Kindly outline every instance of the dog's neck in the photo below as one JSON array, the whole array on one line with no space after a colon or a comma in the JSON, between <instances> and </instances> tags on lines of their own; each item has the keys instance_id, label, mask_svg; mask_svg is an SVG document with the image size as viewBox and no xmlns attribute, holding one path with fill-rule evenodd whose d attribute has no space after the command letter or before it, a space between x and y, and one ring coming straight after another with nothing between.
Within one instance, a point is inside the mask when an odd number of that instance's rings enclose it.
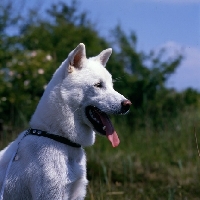
<instances>
[{"instance_id":1,"label":"dog's neck","mask_svg":"<svg viewBox=\"0 0 200 200\"><path fill-rule=\"evenodd\" d=\"M95 134L91 128L82 122L81 116L82 114L78 106L80 106L66 99L66 97L64 101L61 92L61 81L58 81L62 78L64 70L62 64L61 67L57 70L52 79L48 85L34 113L30 122L30 126L33 128L38 129L59 135L67 138L70 140L83 146L90 146L94 143L95 139ZM69 95L67 90L64 95ZM68 103L71 103L69 107Z\"/></svg>"},{"instance_id":2,"label":"dog's neck","mask_svg":"<svg viewBox=\"0 0 200 200\"><path fill-rule=\"evenodd\" d=\"M78 144L73 142L66 138L61 136L52 134L45 131L40 130L36 129L35 129L30 128L26 131L25 136L30 135L38 136L41 137L45 137L56 141L72 147L79 148L82 146Z\"/></svg>"},{"instance_id":3,"label":"dog's neck","mask_svg":"<svg viewBox=\"0 0 200 200\"><path fill-rule=\"evenodd\" d=\"M74 112L73 110L66 107L65 107L64 111L66 111L67 112L63 112L61 105L52 105L41 99L41 100L34 114L31 119L30 126L36 129L44 130L44 131L56 134L64 137L70 140L83 146L90 146L94 143L95 135L91 129L91 128L84 124L80 123L80 116L78 112ZM41 112L41 107L43 110L43 112Z\"/></svg>"}]
</instances>

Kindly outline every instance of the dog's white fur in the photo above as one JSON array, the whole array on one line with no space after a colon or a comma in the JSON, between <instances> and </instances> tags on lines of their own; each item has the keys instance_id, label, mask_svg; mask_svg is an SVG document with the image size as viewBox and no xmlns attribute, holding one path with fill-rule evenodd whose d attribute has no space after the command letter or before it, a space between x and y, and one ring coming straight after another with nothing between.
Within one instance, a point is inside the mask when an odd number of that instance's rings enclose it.
<instances>
[{"instance_id":1,"label":"dog's white fur","mask_svg":"<svg viewBox=\"0 0 200 200\"><path fill-rule=\"evenodd\" d=\"M85 45L81 43L70 53L68 57L61 65L54 74L45 91L30 122L31 128L39 129L54 134L60 135L69 139L79 144L83 147L92 145L95 140L95 135L92 125L85 114L85 110L86 106L91 105L95 106L109 114L116 113L121 107L121 103L126 98L113 89L112 78L105 66L112 52L112 49L107 49L101 52L98 56L88 59L86 58ZM84 199L86 192L87 179L86 178L86 158L83 148L75 148L58 142L48 138L28 135L24 138L19 145L17 155L13 161L7 178L5 182L4 200L18 199L37 200L72 200L76 199L79 200ZM7 167L12 155L17 149L18 143L26 132L22 132L19 137L6 148L0 152L0 189L2 187ZM103 84L103 88L94 87L100 80Z\"/></svg>"}]
</instances>

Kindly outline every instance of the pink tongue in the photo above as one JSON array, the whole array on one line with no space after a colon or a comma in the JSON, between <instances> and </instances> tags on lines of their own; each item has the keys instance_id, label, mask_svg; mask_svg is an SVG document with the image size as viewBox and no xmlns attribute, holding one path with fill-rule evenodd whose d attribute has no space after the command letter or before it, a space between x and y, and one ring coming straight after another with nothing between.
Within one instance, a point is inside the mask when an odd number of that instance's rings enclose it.
<instances>
[{"instance_id":1,"label":"pink tongue","mask_svg":"<svg viewBox=\"0 0 200 200\"><path fill-rule=\"evenodd\" d=\"M109 139L112 144L113 147L117 147L119 145L120 141L116 132L117 131L113 131L110 135L107 131L106 129L106 135L108 139Z\"/></svg>"},{"instance_id":2,"label":"pink tongue","mask_svg":"<svg viewBox=\"0 0 200 200\"><path fill-rule=\"evenodd\" d=\"M106 135L108 139L112 144L113 147L117 147L119 145L120 141L116 132L114 129L113 125L111 123L107 118L100 115L101 120L104 126L106 126L105 131L106 131Z\"/></svg>"}]
</instances>

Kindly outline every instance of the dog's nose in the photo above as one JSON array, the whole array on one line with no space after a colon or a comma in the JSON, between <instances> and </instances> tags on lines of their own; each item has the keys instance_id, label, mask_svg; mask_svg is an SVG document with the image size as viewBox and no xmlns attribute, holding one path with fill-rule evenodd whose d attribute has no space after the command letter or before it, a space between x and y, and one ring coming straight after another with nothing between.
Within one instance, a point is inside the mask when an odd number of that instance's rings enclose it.
<instances>
[{"instance_id":1,"label":"dog's nose","mask_svg":"<svg viewBox=\"0 0 200 200\"><path fill-rule=\"evenodd\" d=\"M121 103L121 113L123 114L129 111L130 107L132 104L130 100L123 100Z\"/></svg>"}]
</instances>

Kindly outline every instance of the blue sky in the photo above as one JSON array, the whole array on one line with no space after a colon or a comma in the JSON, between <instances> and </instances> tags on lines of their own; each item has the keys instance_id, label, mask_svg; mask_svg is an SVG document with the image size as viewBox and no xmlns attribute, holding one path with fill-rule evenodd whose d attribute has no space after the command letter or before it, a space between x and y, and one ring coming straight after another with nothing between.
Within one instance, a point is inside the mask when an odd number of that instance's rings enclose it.
<instances>
[{"instance_id":1,"label":"blue sky","mask_svg":"<svg viewBox=\"0 0 200 200\"><path fill-rule=\"evenodd\" d=\"M157 50L162 47L168 47L168 56L173 56L177 52L181 52L185 57L185 58L176 72L169 80L168 85L174 87L179 90L182 90L188 87L192 87L200 91L200 0L83 0L79 2L79 10L83 11L87 11L92 22L95 22L96 26L100 33L102 35L109 38L110 31L118 24L120 24L124 31L128 34L133 30L136 34L138 39L138 43L137 47L139 51L149 52L151 50ZM33 0L31 4L47 7L49 4L59 2L55 0ZM62 0L70 4L71 0ZM26 0L26 4L30 4Z\"/></svg>"}]
</instances>

